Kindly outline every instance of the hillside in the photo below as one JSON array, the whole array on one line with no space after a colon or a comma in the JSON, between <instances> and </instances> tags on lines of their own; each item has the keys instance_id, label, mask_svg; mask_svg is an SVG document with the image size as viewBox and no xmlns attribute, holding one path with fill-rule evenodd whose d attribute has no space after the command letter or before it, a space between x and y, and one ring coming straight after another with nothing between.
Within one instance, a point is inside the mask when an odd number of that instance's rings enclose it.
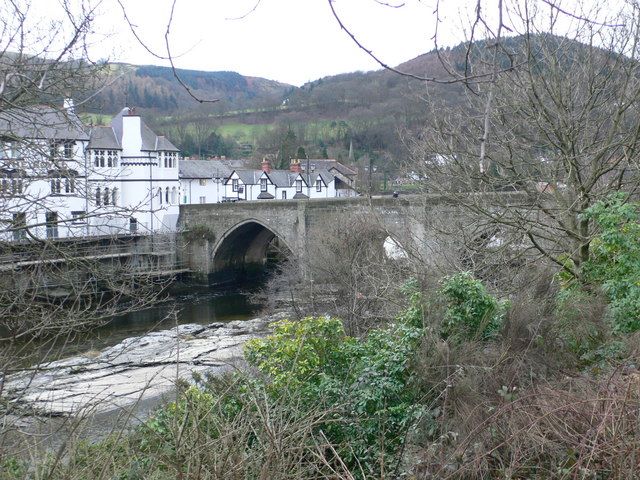
<instances>
[{"instance_id":1,"label":"hillside","mask_svg":"<svg viewBox=\"0 0 640 480\"><path fill-rule=\"evenodd\" d=\"M171 115L188 113L200 104L192 98L183 86L177 81L171 68L156 66L138 66L126 64L110 64L105 80L106 85L89 106L89 111L93 113L112 114L124 105L130 105L157 115ZM284 95L294 87L264 78L242 76L238 73L225 71L213 72L190 70L177 70L178 77L192 92L196 97L207 100L218 99L225 109L234 109L252 107L256 105L270 105L281 102Z\"/></svg>"}]
</instances>

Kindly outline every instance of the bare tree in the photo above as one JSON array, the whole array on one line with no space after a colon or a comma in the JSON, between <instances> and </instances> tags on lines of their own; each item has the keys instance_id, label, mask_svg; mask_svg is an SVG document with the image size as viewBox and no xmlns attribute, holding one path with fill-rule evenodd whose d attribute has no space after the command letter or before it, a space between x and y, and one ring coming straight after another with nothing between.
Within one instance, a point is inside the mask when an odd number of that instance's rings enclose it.
<instances>
[{"instance_id":1,"label":"bare tree","mask_svg":"<svg viewBox=\"0 0 640 480\"><path fill-rule=\"evenodd\" d=\"M100 203L109 205L105 228L111 222L129 221L131 210L117 205L115 192L103 191L99 198L90 198L86 180L92 164L75 141L88 139L86 130L70 103L63 104L63 99L73 95L82 103L97 91L101 67L87 56L87 47L91 40L96 5L89 1L61 1L61 18L48 24L37 17L28 1L7 0L0 3L0 173L0 461L5 453L4 446L5 433L14 429L15 399L6 399L5 380L14 371L26 368L37 369L43 360L48 360L76 335L105 322L115 315L146 307L157 300L168 280L156 276L154 264L142 265L131 260L138 257L126 254L134 239L120 239L107 234L98 239L87 237L89 220L103 221L105 209L98 208ZM82 207L74 218L53 218L52 207L67 202L81 203ZM69 240L56 238L63 229L69 232Z\"/></svg>"},{"instance_id":2,"label":"bare tree","mask_svg":"<svg viewBox=\"0 0 640 480\"><path fill-rule=\"evenodd\" d=\"M430 97L427 103L432 113L429 123L422 131L407 137L412 150L411 170L418 173L425 191L440 193L476 215L484 228L469 243L477 248L491 247L513 257L528 252L551 261L576 277L580 277L580 265L589 258L589 246L594 230L592 223L583 214L591 205L618 190L634 194L638 187L637 161L640 132L637 121L640 104L639 64L637 59L640 30L638 5L629 4L614 18L601 22L561 10L554 3L524 1L511 4L510 30L518 36L476 42L458 53L461 66L480 75L491 75L491 81L467 88L467 104L455 109L446 107L446 100ZM570 25L560 33L558 26L563 18L570 17Z\"/></svg>"}]
</instances>

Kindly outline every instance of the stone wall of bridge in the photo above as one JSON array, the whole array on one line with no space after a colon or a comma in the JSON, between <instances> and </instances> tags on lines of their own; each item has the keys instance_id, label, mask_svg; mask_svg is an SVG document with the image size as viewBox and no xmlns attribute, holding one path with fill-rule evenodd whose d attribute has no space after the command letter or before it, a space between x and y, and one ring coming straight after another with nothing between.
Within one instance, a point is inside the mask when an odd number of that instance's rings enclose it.
<instances>
[{"instance_id":1,"label":"stone wall of bridge","mask_svg":"<svg viewBox=\"0 0 640 480\"><path fill-rule=\"evenodd\" d=\"M381 227L381 241L389 235L412 255L428 261L438 249L441 242L432 224L433 220L453 215L453 210L441 196L416 196L336 199L264 201L193 205L182 205L178 225L183 232L180 253L182 262L186 264L200 281L215 284L230 282L241 272L249 275L263 267L268 243L276 236L288 249L292 255L303 255L314 235L322 235L323 225L342 215L364 215Z\"/></svg>"}]
</instances>

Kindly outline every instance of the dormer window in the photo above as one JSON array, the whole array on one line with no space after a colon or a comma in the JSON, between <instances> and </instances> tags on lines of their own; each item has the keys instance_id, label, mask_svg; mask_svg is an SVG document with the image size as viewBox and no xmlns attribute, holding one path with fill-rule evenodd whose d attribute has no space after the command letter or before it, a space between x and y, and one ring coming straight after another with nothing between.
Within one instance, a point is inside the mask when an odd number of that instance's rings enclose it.
<instances>
[{"instance_id":1,"label":"dormer window","mask_svg":"<svg viewBox=\"0 0 640 480\"><path fill-rule=\"evenodd\" d=\"M302 191L302 181L301 179L297 179L295 182L296 186L296 192L301 193Z\"/></svg>"},{"instance_id":2,"label":"dormer window","mask_svg":"<svg viewBox=\"0 0 640 480\"><path fill-rule=\"evenodd\" d=\"M321 178L318 178L316 182L316 190L317 192L321 192L322 190L322 182Z\"/></svg>"},{"instance_id":3,"label":"dormer window","mask_svg":"<svg viewBox=\"0 0 640 480\"><path fill-rule=\"evenodd\" d=\"M261 192L266 192L267 190L267 179L265 178L261 178L260 181L260 186Z\"/></svg>"},{"instance_id":4,"label":"dormer window","mask_svg":"<svg viewBox=\"0 0 640 480\"><path fill-rule=\"evenodd\" d=\"M238 192L239 190L239 184L238 179L233 179L232 182L232 191L234 192Z\"/></svg>"}]
</instances>

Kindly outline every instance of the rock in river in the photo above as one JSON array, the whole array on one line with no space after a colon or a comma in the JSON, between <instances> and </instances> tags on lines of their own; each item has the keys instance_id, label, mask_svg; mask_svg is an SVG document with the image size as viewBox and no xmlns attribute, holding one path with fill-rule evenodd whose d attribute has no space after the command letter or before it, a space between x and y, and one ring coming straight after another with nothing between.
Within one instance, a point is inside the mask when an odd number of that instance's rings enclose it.
<instances>
[{"instance_id":1,"label":"rock in river","mask_svg":"<svg viewBox=\"0 0 640 480\"><path fill-rule=\"evenodd\" d=\"M20 406L25 413L52 415L74 415L84 412L102 412L132 405L147 398L156 397L173 390L177 378L190 378L192 372L220 373L240 363L243 357L242 347L247 340L266 334L270 323L284 316L283 314L267 318L205 325L190 324L180 325L173 329L149 333L142 336L129 338L91 358L79 356L39 365L36 369L21 372L10 376L5 386L12 402Z\"/></svg>"}]
</instances>

